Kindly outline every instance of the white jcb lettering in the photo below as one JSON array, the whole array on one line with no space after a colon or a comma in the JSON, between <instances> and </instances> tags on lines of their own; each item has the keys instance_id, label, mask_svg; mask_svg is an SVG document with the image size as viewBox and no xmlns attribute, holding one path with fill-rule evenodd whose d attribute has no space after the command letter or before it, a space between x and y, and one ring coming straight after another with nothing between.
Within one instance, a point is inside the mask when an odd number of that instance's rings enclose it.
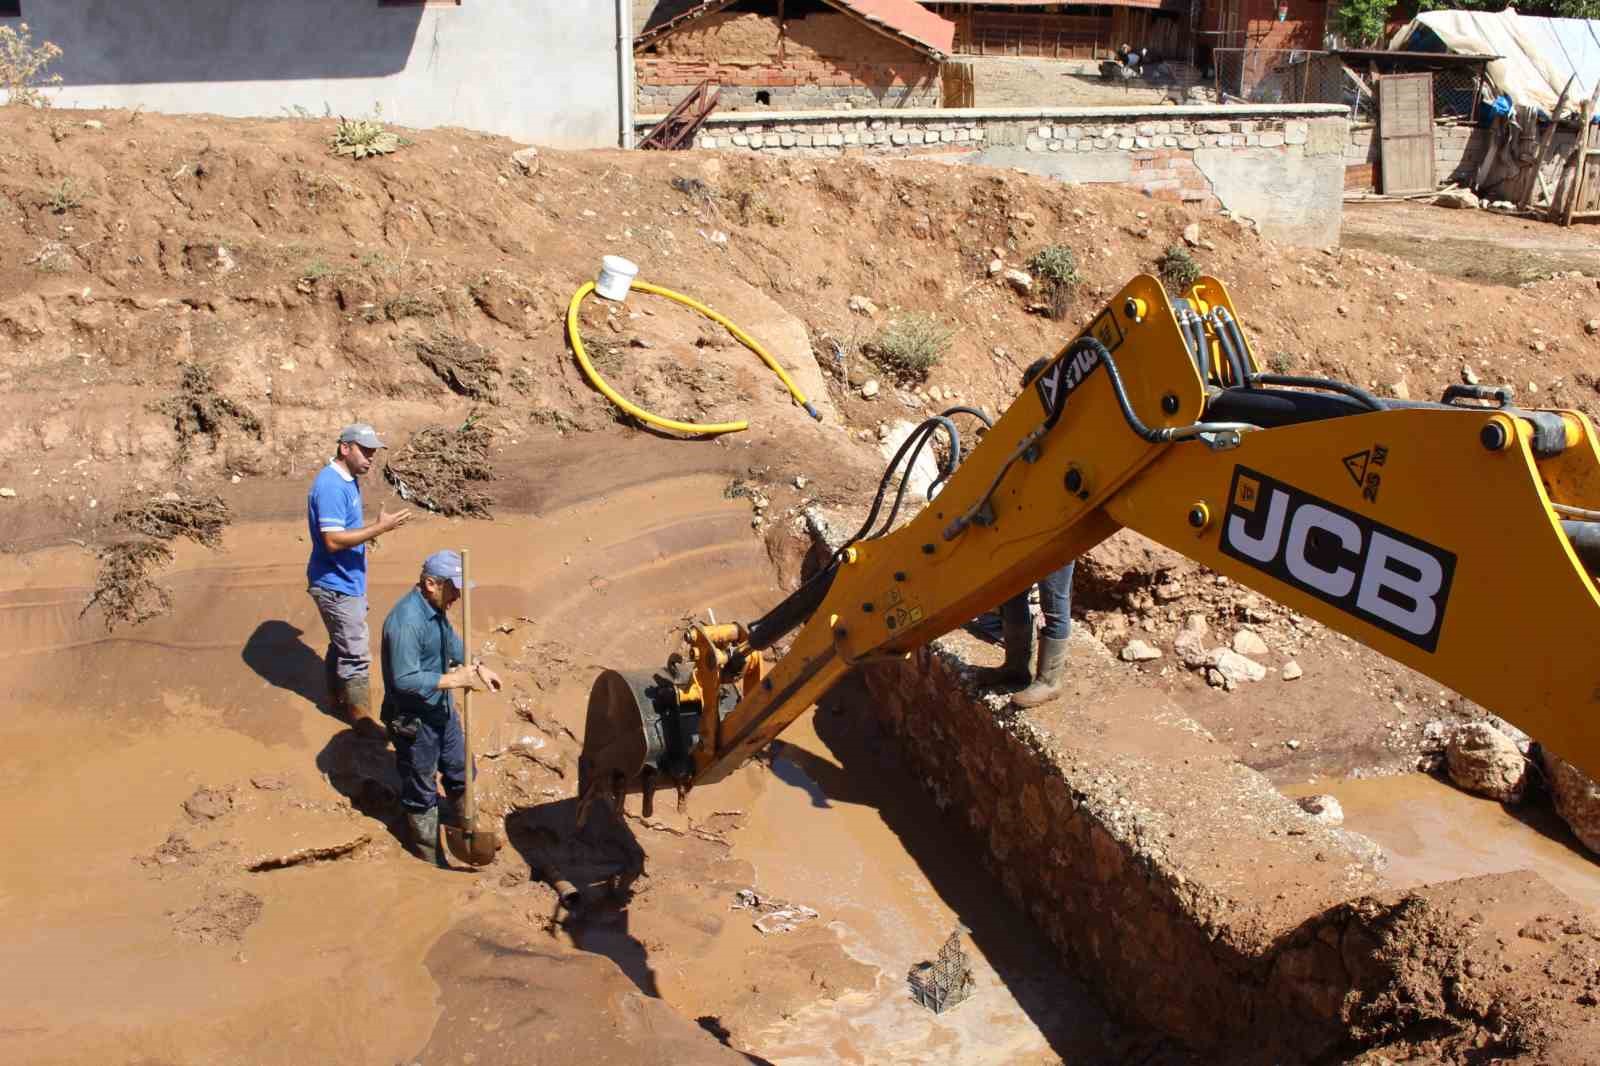
<instances>
[{"instance_id":1,"label":"white jcb lettering","mask_svg":"<svg viewBox=\"0 0 1600 1066\"><path fill-rule=\"evenodd\" d=\"M1443 568L1434 556L1378 531L1374 531L1357 598L1358 608L1409 632L1424 635L1431 633L1437 619L1436 597L1443 586ZM1396 562L1416 572L1418 576L1414 578L1393 568L1390 562ZM1410 608L1382 594L1384 589L1411 603Z\"/></svg>"},{"instance_id":2,"label":"white jcb lettering","mask_svg":"<svg viewBox=\"0 0 1600 1066\"><path fill-rule=\"evenodd\" d=\"M1288 494L1274 488L1270 495L1265 529L1260 537L1252 537L1247 533L1243 517L1236 514L1230 517L1227 532L1228 543L1242 554L1260 563L1269 563L1276 555L1281 542L1286 511L1289 501Z\"/></svg>"},{"instance_id":3,"label":"white jcb lettering","mask_svg":"<svg viewBox=\"0 0 1600 1066\"><path fill-rule=\"evenodd\" d=\"M1318 505L1307 503L1299 507L1291 521L1285 553L1285 566L1294 578L1333 597L1345 597L1355 584L1356 572L1347 567L1336 565L1331 569L1324 569L1311 562L1306 555L1307 540L1313 528L1323 530L1336 536L1346 550L1356 557L1360 555L1362 540L1361 530L1353 521Z\"/></svg>"}]
</instances>

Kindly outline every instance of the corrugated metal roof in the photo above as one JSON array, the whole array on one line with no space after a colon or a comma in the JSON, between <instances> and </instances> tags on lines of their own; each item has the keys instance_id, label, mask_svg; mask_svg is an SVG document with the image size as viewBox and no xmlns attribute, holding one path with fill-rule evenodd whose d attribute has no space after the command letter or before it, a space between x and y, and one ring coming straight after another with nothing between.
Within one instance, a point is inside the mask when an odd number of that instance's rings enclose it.
<instances>
[{"instance_id":1,"label":"corrugated metal roof","mask_svg":"<svg viewBox=\"0 0 1600 1066\"><path fill-rule=\"evenodd\" d=\"M859 18L879 30L904 41L908 45L941 59L953 51L955 24L924 8L914 0L822 0L831 6ZM661 38L684 24L728 7L736 0L661 0L650 13L635 40L636 45Z\"/></svg>"}]
</instances>

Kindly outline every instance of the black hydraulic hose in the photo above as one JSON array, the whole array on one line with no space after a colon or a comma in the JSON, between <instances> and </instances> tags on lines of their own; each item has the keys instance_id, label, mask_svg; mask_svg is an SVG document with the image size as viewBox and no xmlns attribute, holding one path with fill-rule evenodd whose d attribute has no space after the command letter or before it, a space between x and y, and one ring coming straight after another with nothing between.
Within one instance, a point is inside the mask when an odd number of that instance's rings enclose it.
<instances>
[{"instance_id":1,"label":"black hydraulic hose","mask_svg":"<svg viewBox=\"0 0 1600 1066\"><path fill-rule=\"evenodd\" d=\"M960 445L959 433L951 420L941 415L931 417L922 423L911 434L920 438L910 454L887 519L880 529L864 539L876 539L885 535L891 530L897 517L913 472L922 449L938 428L944 428L950 440L950 453L946 461L944 470L929 487L930 494L935 484L941 483L954 473L959 461ZM891 465L886 477L892 476L895 464Z\"/></svg>"},{"instance_id":2,"label":"black hydraulic hose","mask_svg":"<svg viewBox=\"0 0 1600 1066\"><path fill-rule=\"evenodd\" d=\"M1252 383L1322 389L1339 393L1355 399L1374 411L1386 409L1386 405L1374 395L1352 384L1324 378L1274 374L1256 374L1251 379Z\"/></svg>"},{"instance_id":3,"label":"black hydraulic hose","mask_svg":"<svg viewBox=\"0 0 1600 1066\"><path fill-rule=\"evenodd\" d=\"M1591 574L1600 576L1600 522L1569 520L1562 520L1561 525L1569 540L1575 553Z\"/></svg>"},{"instance_id":4,"label":"black hydraulic hose","mask_svg":"<svg viewBox=\"0 0 1600 1066\"><path fill-rule=\"evenodd\" d=\"M948 408L941 412L941 416L948 418L956 414L968 414L978 419L988 428L993 428L993 421L980 409L964 405L957 405Z\"/></svg>"},{"instance_id":5,"label":"black hydraulic hose","mask_svg":"<svg viewBox=\"0 0 1600 1066\"><path fill-rule=\"evenodd\" d=\"M782 601L748 627L748 643L751 649L758 650L766 649L811 617L826 597L837 573L839 562L837 553L825 566Z\"/></svg>"},{"instance_id":6,"label":"black hydraulic hose","mask_svg":"<svg viewBox=\"0 0 1600 1066\"><path fill-rule=\"evenodd\" d=\"M1234 334L1228 327L1231 323L1225 316L1225 309L1219 308L1212 313L1212 320L1216 327L1216 333L1231 372L1231 386L1236 387L1249 387L1252 383L1248 361Z\"/></svg>"},{"instance_id":7,"label":"black hydraulic hose","mask_svg":"<svg viewBox=\"0 0 1600 1066\"><path fill-rule=\"evenodd\" d=\"M1174 439L1174 432L1171 428L1152 429L1144 424L1132 406L1114 359L1103 343L1092 337L1083 337L1073 343L1068 349L1067 358L1086 350L1094 351L1105 368L1116 399L1124 419L1135 434L1152 443L1165 443Z\"/></svg>"}]
</instances>

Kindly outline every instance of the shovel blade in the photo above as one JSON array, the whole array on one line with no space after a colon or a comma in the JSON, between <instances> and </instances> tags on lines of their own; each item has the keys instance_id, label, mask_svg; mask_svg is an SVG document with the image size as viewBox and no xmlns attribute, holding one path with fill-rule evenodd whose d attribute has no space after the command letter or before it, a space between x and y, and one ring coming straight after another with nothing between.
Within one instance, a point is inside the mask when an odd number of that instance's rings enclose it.
<instances>
[{"instance_id":1,"label":"shovel blade","mask_svg":"<svg viewBox=\"0 0 1600 1066\"><path fill-rule=\"evenodd\" d=\"M442 834L450 854L459 861L472 866L486 866L492 862L501 845L499 834L483 819L479 818L473 828L450 825L442 825Z\"/></svg>"}]
</instances>

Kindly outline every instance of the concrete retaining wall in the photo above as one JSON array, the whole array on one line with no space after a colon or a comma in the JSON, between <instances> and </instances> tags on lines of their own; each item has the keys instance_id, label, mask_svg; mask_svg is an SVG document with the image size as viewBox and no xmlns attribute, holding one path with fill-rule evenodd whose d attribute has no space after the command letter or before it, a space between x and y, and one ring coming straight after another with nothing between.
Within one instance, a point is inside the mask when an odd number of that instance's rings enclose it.
<instances>
[{"instance_id":1,"label":"concrete retaining wall","mask_svg":"<svg viewBox=\"0 0 1600 1066\"><path fill-rule=\"evenodd\" d=\"M377 0L338 4L323 0L277 0L266 4L235 0L30 0L21 6L36 41L54 41L64 53L49 69L63 77L62 89L47 94L57 107L139 108L168 113L207 113L238 117L283 117L300 107L316 115L364 116L380 106L385 120L410 127L463 126L534 143L573 148L617 146L622 130L615 0L531 4L512 0L468 0L459 6L380 6Z\"/></svg>"},{"instance_id":2,"label":"concrete retaining wall","mask_svg":"<svg viewBox=\"0 0 1600 1066\"><path fill-rule=\"evenodd\" d=\"M713 115L697 134L695 146L703 149L821 154L941 155L974 164L1014 167L1071 183L1106 183L1126 186L1159 200L1223 208L1259 222L1264 236L1291 243L1323 247L1338 242L1348 125L1341 107L1326 105L1056 109L931 109ZM645 116L638 122L642 131L656 120Z\"/></svg>"}]
</instances>

